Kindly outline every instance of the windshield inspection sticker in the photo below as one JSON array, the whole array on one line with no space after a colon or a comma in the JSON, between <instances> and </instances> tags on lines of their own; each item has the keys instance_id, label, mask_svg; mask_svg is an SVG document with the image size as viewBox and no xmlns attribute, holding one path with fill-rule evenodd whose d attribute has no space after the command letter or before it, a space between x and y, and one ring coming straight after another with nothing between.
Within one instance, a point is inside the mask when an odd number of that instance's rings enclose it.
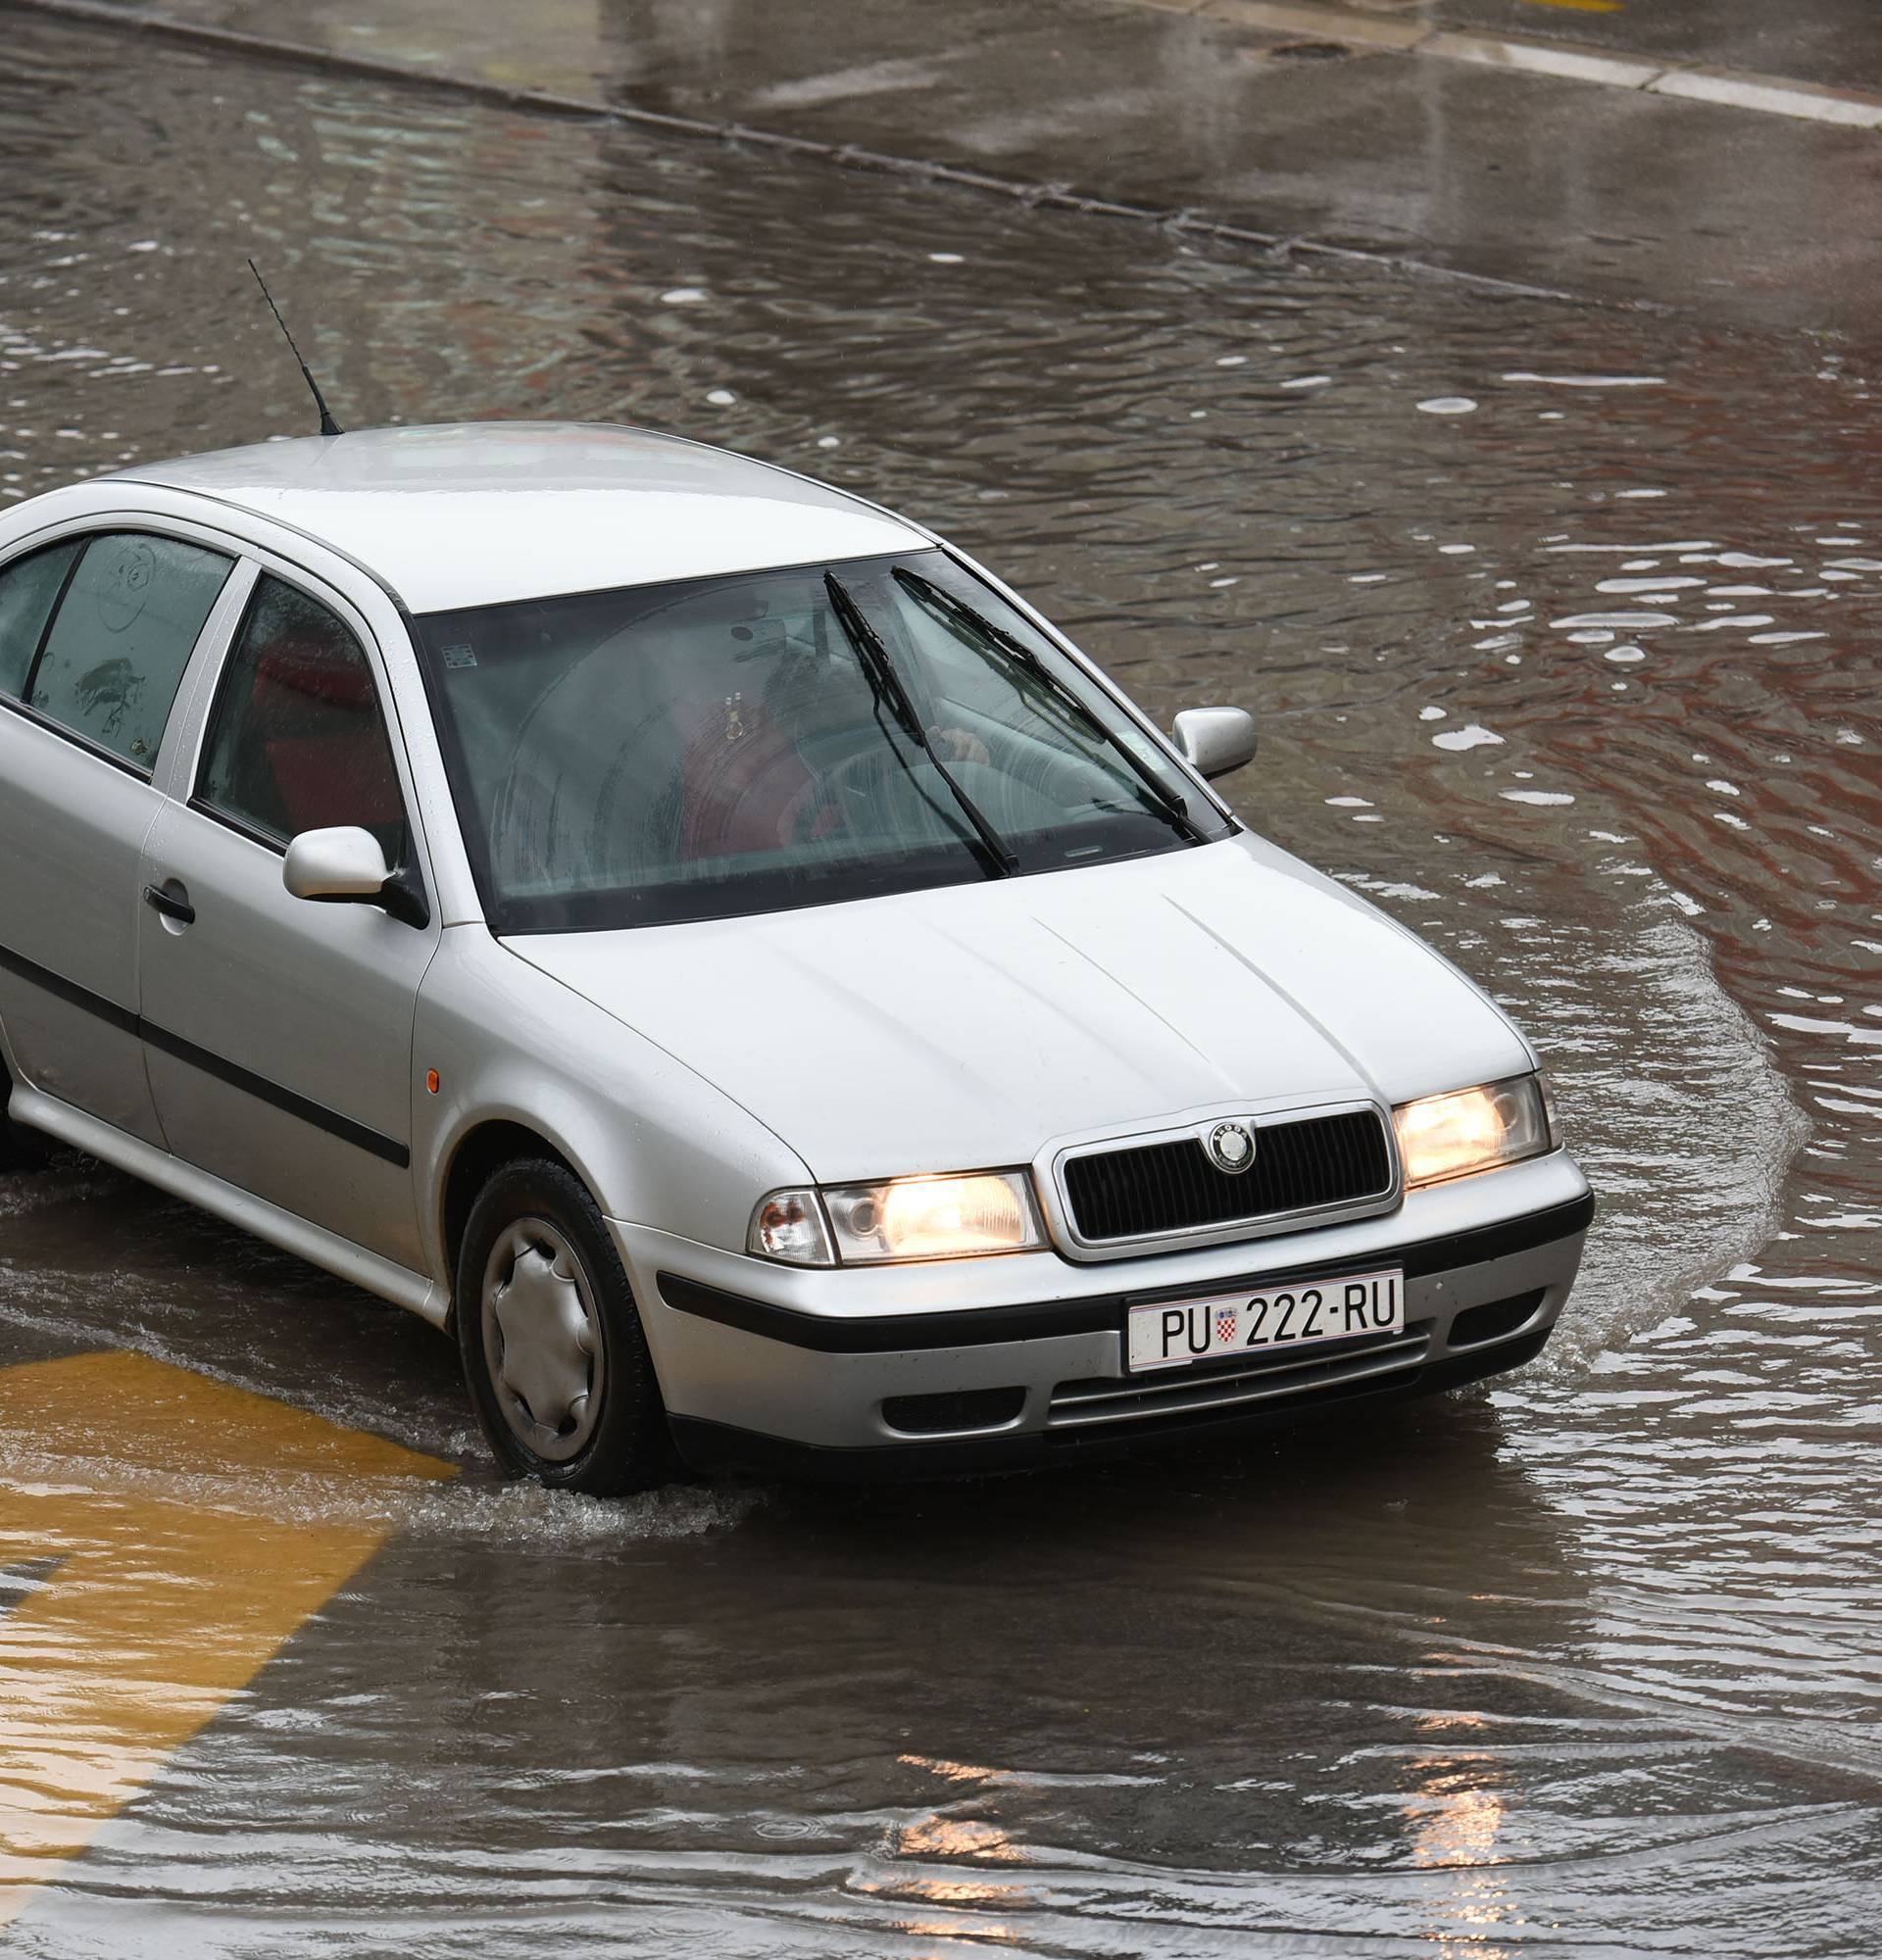
<instances>
[{"instance_id":1,"label":"windshield inspection sticker","mask_svg":"<svg viewBox=\"0 0 1882 1960\"><path fill-rule=\"evenodd\" d=\"M473 649L468 644L445 647L442 651L442 659L445 668L453 670L476 667L477 662Z\"/></svg>"}]
</instances>

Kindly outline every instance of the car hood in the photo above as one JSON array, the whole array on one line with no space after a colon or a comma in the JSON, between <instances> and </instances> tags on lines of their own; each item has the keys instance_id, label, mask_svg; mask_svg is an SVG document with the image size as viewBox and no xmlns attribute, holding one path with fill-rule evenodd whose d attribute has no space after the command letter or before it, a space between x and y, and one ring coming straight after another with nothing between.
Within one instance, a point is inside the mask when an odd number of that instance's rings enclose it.
<instances>
[{"instance_id":1,"label":"car hood","mask_svg":"<svg viewBox=\"0 0 1882 1960\"><path fill-rule=\"evenodd\" d=\"M1245 834L1216 844L1119 863L766 915L612 932L516 936L506 946L684 1061L770 1127L823 1182L1028 1162L1050 1142L1143 1127L1229 1104L1250 1113L1369 1096L1387 1103L1531 1068L1528 1047L1489 1001L1431 949L1366 903L1262 840Z\"/></svg>"}]
</instances>

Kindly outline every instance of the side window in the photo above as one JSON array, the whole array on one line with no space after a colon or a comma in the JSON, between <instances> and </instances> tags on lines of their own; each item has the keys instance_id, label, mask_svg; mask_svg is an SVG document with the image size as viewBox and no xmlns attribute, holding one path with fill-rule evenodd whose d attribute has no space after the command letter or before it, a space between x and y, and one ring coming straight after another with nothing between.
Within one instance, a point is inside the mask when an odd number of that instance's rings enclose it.
<instances>
[{"instance_id":1,"label":"side window","mask_svg":"<svg viewBox=\"0 0 1882 1960\"><path fill-rule=\"evenodd\" d=\"M91 537L71 578L26 682L26 701L32 709L147 773L152 766L184 667L233 562L226 557L181 541L152 534L126 533Z\"/></svg>"},{"instance_id":2,"label":"side window","mask_svg":"<svg viewBox=\"0 0 1882 1960\"><path fill-rule=\"evenodd\" d=\"M22 700L48 622L71 568L84 545L83 538L70 539L34 552L0 570L0 694Z\"/></svg>"},{"instance_id":3,"label":"side window","mask_svg":"<svg viewBox=\"0 0 1882 1960\"><path fill-rule=\"evenodd\" d=\"M245 622L224 666L209 727L195 794L198 805L279 846L306 831L351 824L371 830L394 868L406 858L406 832L400 787L369 662L354 636L328 607L266 573L257 582Z\"/></svg>"}]
</instances>

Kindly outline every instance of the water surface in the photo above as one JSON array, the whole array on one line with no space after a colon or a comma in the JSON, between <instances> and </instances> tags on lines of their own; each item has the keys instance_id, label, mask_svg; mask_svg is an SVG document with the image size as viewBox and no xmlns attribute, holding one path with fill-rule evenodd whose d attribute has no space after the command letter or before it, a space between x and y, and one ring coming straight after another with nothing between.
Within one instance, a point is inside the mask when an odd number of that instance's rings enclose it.
<instances>
[{"instance_id":1,"label":"water surface","mask_svg":"<svg viewBox=\"0 0 1882 1960\"><path fill-rule=\"evenodd\" d=\"M1550 1058L1566 1123L1604 1203L1580 1290L1544 1359L1500 1387L1222 1455L1013 1481L856 1494L723 1484L604 1506L497 1486L482 1466L446 1346L420 1325L79 1158L0 1187L0 1360L124 1348L461 1463L453 1484L364 1490L337 1473L239 1474L216 1447L134 1448L139 1412L112 1402L0 1434L0 1561L29 1594L34 1502L167 1503L277 1526L383 1531L384 1545L114 1822L17 1909L23 1954L484 1952L501 1936L536 1951L749 1954L1863 1954L1882 1862L1877 1219L1882 1216L1882 797L1872 651L1882 616L1881 426L1866 354L1327 268L1272 267L1159 234L741 156L79 35L15 18L0 56L0 498L143 460L313 426L242 259L264 261L344 422L547 415L644 422L741 447L911 510L1005 571L1156 710L1232 699L1262 717L1263 756L1232 787L1247 819L1422 931L1513 1008ZM15 1683L62 1659L11 1641L0 1610L0 1669ZM124 1667L161 1700L166 1671L124 1628ZM154 1526L140 1549L151 1588L179 1568Z\"/></svg>"}]
</instances>

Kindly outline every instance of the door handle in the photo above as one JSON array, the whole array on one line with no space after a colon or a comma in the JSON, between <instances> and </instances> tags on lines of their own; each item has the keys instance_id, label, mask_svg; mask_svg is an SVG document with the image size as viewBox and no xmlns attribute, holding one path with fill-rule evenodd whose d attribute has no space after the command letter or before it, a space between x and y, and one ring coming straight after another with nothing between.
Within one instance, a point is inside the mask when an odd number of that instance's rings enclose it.
<instances>
[{"instance_id":1,"label":"door handle","mask_svg":"<svg viewBox=\"0 0 1882 1960\"><path fill-rule=\"evenodd\" d=\"M143 890L144 902L163 916L181 925L191 925L196 919L195 907L183 897L178 897L159 887L148 885Z\"/></svg>"}]
</instances>

